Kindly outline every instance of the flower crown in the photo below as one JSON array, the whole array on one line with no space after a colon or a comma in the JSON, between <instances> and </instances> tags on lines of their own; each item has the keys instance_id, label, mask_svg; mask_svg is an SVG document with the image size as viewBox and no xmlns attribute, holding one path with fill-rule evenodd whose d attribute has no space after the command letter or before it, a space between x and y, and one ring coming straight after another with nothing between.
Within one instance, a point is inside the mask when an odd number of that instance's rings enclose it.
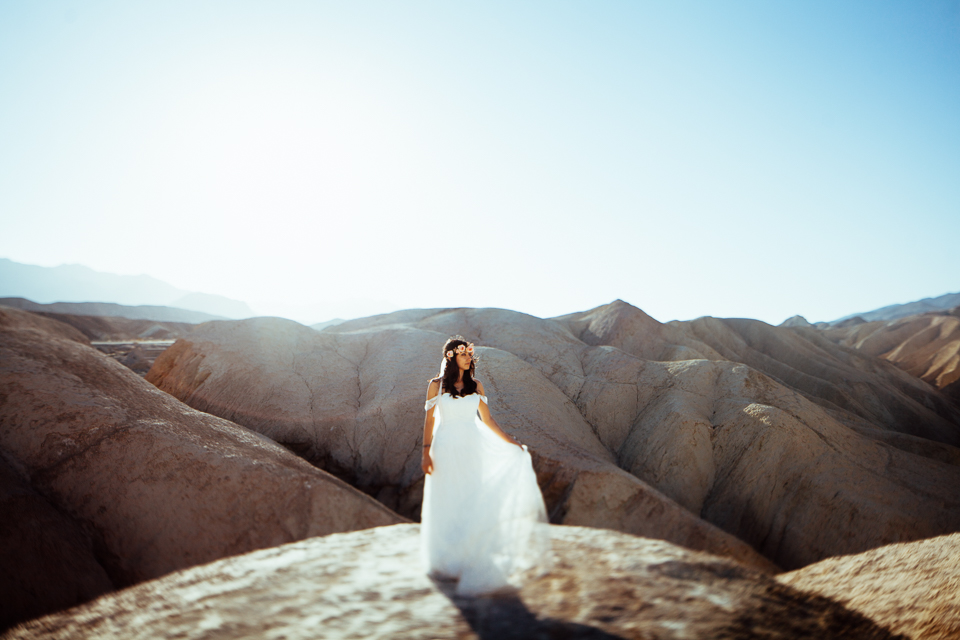
<instances>
[{"instance_id":1,"label":"flower crown","mask_svg":"<svg viewBox=\"0 0 960 640\"><path fill-rule=\"evenodd\" d=\"M457 355L466 353L473 356L474 352L474 346L472 342L467 344L462 344L458 345L455 349L446 351L446 358L453 358L455 354Z\"/></svg>"}]
</instances>

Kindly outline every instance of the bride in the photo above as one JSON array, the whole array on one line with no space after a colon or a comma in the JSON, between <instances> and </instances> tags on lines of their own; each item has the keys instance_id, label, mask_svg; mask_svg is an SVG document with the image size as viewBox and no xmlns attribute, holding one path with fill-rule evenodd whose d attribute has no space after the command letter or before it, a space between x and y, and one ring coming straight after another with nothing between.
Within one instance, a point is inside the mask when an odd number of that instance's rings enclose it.
<instances>
[{"instance_id":1,"label":"bride","mask_svg":"<svg viewBox=\"0 0 960 640\"><path fill-rule=\"evenodd\" d=\"M518 587L524 577L549 570L550 542L545 508L527 448L502 430L490 414L482 383L474 377L476 358L473 345L457 335L445 342L439 376L429 382L425 407L422 466L426 475L421 516L421 557L427 572L434 577L459 580L456 590L457 595L474 595L491 592L509 586Z\"/></svg>"}]
</instances>

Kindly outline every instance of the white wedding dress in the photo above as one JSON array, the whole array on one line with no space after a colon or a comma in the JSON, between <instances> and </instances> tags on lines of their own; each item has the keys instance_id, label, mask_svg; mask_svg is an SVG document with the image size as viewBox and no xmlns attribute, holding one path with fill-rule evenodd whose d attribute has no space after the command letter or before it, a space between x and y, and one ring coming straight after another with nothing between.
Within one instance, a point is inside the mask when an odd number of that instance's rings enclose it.
<instances>
[{"instance_id":1,"label":"white wedding dress","mask_svg":"<svg viewBox=\"0 0 960 640\"><path fill-rule=\"evenodd\" d=\"M549 570L551 551L545 505L537 483L529 452L498 437L480 419L477 413L480 401L487 402L486 397L476 393L462 397L442 393L426 402L425 411L434 410L434 427L431 451L433 471L425 477L421 522L421 556L426 572L438 578L460 578L455 592L460 595L478 595L509 586L519 587L524 579Z\"/></svg>"}]
</instances>

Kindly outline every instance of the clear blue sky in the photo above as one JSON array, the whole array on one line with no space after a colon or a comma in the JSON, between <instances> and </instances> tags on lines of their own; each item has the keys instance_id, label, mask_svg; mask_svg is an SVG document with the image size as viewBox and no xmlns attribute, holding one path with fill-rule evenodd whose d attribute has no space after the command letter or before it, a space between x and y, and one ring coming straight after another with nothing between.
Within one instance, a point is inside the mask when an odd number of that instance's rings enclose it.
<instances>
[{"instance_id":1,"label":"clear blue sky","mask_svg":"<svg viewBox=\"0 0 960 640\"><path fill-rule=\"evenodd\" d=\"M798 312L814 322L960 289L960 2L555 2L491 3L411 2L5 2L0 3L0 257L48 266L74 262L112 273L147 273L182 288L240 298L259 311L309 322L415 307L497 306L549 317L624 299L663 321L706 315L752 317L776 323Z\"/></svg>"}]
</instances>

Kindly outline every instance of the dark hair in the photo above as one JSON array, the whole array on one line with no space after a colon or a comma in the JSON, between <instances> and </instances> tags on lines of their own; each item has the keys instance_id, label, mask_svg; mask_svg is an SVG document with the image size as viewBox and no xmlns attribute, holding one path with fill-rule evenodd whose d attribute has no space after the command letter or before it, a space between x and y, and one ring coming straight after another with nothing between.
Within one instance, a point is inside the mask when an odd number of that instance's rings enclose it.
<instances>
[{"instance_id":1,"label":"dark hair","mask_svg":"<svg viewBox=\"0 0 960 640\"><path fill-rule=\"evenodd\" d=\"M473 354L470 369L463 371L463 389L458 392L454 385L458 381L459 367L456 361L456 354L451 358L446 357L447 352L455 349L461 344L467 346L471 344L459 335L447 339L442 351L443 357L446 361L446 365L441 385L440 393L449 393L454 397L463 397L477 392L477 385L474 378L477 356Z\"/></svg>"}]
</instances>

